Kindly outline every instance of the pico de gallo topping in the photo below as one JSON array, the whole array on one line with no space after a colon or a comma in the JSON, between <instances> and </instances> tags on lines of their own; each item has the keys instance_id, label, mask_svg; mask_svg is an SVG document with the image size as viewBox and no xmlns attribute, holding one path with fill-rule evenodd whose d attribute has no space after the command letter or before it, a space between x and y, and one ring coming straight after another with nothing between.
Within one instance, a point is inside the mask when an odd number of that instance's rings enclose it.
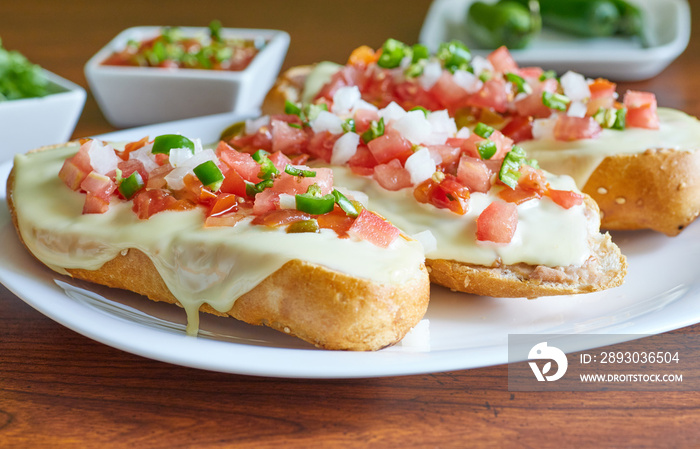
<instances>
[{"instance_id":1,"label":"pico de gallo topping","mask_svg":"<svg viewBox=\"0 0 700 449\"><path fill-rule=\"evenodd\" d=\"M244 155L259 152L285 155L289 158L324 162L331 165L347 166L355 174L372 178L384 189L392 191L410 189L416 201L461 215L469 211L470 195L493 192L501 202L516 205L532 200L547 197L565 209L582 204L584 196L578 192L553 190L535 161L527 158L525 151L499 130L484 123L478 123L472 132L466 127L459 129L446 110L430 112L422 108L406 110L394 101L381 109L364 100L358 87L337 88L332 99L312 117L298 111L307 111L307 106L288 103L285 109L291 113L265 116L233 125L221 138ZM478 239L508 243L515 230L507 238L494 232L483 231L504 222L517 222L517 210L513 206L488 209L487 217L479 221ZM297 210L307 210L307 202L313 202L314 210L323 210L334 198L326 192L309 192L297 197ZM348 215L353 215L343 207L344 201L336 197L336 202Z\"/></svg>"},{"instance_id":2,"label":"pico de gallo topping","mask_svg":"<svg viewBox=\"0 0 700 449\"><path fill-rule=\"evenodd\" d=\"M158 136L153 141L146 138L127 144L122 152L107 143L94 139L83 140L77 153L64 161L59 176L70 189L86 194L82 214L105 214L113 204L130 201L133 212L143 221L162 211L178 211L199 208L205 212L204 227L234 226L246 219L252 224L285 229L288 233L333 231L341 238L351 237L367 241L381 247L387 247L400 236L400 231L377 214L366 209L355 197L363 198L361 194L348 191L344 193L333 187L333 172L327 168L311 168L302 164L308 157L290 157L282 152L258 150L253 153L239 152L223 141L214 149L204 149L198 139L192 140L184 136L171 134Z\"/></svg>"},{"instance_id":3,"label":"pico de gallo topping","mask_svg":"<svg viewBox=\"0 0 700 449\"><path fill-rule=\"evenodd\" d=\"M343 87L358 86L363 100L382 109L393 102L408 110L418 107L433 111L448 110L460 126L472 126L480 121L494 127L516 142L533 139L550 138L563 141L598 138L604 129L623 130L628 127L658 129L657 102L654 94L648 92L626 91L621 102L616 90L616 84L602 78L588 79L580 74L569 71L558 78L556 73L536 67L519 67L506 47L500 47L486 57L473 56L465 45L457 41L443 43L433 56L421 45L410 46L390 38L378 51L364 45L353 51L347 63L315 94L314 103L332 105L335 93Z\"/></svg>"},{"instance_id":4,"label":"pico de gallo topping","mask_svg":"<svg viewBox=\"0 0 700 449\"><path fill-rule=\"evenodd\" d=\"M199 69L233 71L239 71L245 69L265 44L265 41L239 38L227 38L222 35L222 27L220 21L212 21L209 27L207 35L193 36L186 36L179 27L163 27L159 35L143 41L129 40L124 49L113 53L103 61L101 65L148 67Z\"/></svg>"}]
</instances>

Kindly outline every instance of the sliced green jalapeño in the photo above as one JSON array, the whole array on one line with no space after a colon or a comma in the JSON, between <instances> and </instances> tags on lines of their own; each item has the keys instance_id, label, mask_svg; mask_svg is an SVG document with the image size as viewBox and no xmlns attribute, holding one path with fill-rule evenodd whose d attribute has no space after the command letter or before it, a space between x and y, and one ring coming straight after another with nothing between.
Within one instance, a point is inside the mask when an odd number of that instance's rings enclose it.
<instances>
[{"instance_id":1,"label":"sliced green jalape\u00f1o","mask_svg":"<svg viewBox=\"0 0 700 449\"><path fill-rule=\"evenodd\" d=\"M223 174L217 165L213 161L209 160L192 169L194 173L204 186L210 189L214 192L218 191L224 180Z\"/></svg>"},{"instance_id":2,"label":"sliced green jalape\u00f1o","mask_svg":"<svg viewBox=\"0 0 700 449\"><path fill-rule=\"evenodd\" d=\"M184 136L177 134L167 134L165 135L157 136L154 140L152 151L153 154L169 154L171 149L180 148L189 148L194 154L194 142Z\"/></svg>"}]
</instances>

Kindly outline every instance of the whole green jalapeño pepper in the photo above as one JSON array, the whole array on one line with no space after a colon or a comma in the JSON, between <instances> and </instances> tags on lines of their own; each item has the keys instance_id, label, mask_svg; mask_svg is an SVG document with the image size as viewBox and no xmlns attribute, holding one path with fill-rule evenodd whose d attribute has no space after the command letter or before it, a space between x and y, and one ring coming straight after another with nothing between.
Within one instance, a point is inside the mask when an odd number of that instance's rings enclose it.
<instances>
[{"instance_id":1,"label":"whole green jalape\u00f1o pepper","mask_svg":"<svg viewBox=\"0 0 700 449\"><path fill-rule=\"evenodd\" d=\"M531 39L540 32L542 23L539 12L539 5L536 0L525 0L521 1L507 0L502 0L497 3L486 3L482 1L474 2L470 7L467 14L467 32L474 41L485 48L496 48L504 45L512 49L521 49L528 45Z\"/></svg>"}]
</instances>

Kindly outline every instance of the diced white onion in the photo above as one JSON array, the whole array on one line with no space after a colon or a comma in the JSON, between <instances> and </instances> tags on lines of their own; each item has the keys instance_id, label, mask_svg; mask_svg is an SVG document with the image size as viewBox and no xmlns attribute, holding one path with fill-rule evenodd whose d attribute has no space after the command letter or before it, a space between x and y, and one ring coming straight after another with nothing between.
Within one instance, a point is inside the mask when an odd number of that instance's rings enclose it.
<instances>
[{"instance_id":1,"label":"diced white onion","mask_svg":"<svg viewBox=\"0 0 700 449\"><path fill-rule=\"evenodd\" d=\"M495 70L493 66L488 59L478 55L472 59L471 64L474 71L474 75L478 77L485 71L494 72Z\"/></svg>"},{"instance_id":2,"label":"diced white onion","mask_svg":"<svg viewBox=\"0 0 700 449\"><path fill-rule=\"evenodd\" d=\"M332 112L340 115L349 113L355 103L361 99L361 94L357 86L341 87L336 91L333 97L333 105L331 109Z\"/></svg>"},{"instance_id":3,"label":"diced white onion","mask_svg":"<svg viewBox=\"0 0 700 449\"><path fill-rule=\"evenodd\" d=\"M270 116L266 115L255 119L249 119L245 121L245 133L249 135L257 133L261 127L265 126L269 126L270 122Z\"/></svg>"},{"instance_id":4,"label":"diced white onion","mask_svg":"<svg viewBox=\"0 0 700 449\"><path fill-rule=\"evenodd\" d=\"M425 65L422 75L418 79L419 83L423 89L428 90L432 88L438 80L442 74L442 67L439 61L435 60L431 60Z\"/></svg>"},{"instance_id":5,"label":"diced white onion","mask_svg":"<svg viewBox=\"0 0 700 449\"><path fill-rule=\"evenodd\" d=\"M312 129L316 133L320 133L327 131L333 134L339 134L343 132L342 126L343 120L338 116L327 111L321 110L317 116L310 124Z\"/></svg>"},{"instance_id":6,"label":"diced white onion","mask_svg":"<svg viewBox=\"0 0 700 449\"><path fill-rule=\"evenodd\" d=\"M428 122L431 124L433 133L425 144L444 144L448 138L454 135L457 131L457 127L453 118L451 118L446 110L430 112L427 117Z\"/></svg>"},{"instance_id":7,"label":"diced white onion","mask_svg":"<svg viewBox=\"0 0 700 449\"><path fill-rule=\"evenodd\" d=\"M456 134L455 137L464 139L468 138L471 134L471 130L467 127L466 126L459 129Z\"/></svg>"},{"instance_id":8,"label":"diced white onion","mask_svg":"<svg viewBox=\"0 0 700 449\"><path fill-rule=\"evenodd\" d=\"M376 106L362 99L360 99L354 103L350 113L354 114L357 110L362 109L366 110L377 111L378 109Z\"/></svg>"},{"instance_id":9,"label":"diced white onion","mask_svg":"<svg viewBox=\"0 0 700 449\"><path fill-rule=\"evenodd\" d=\"M456 70L453 75L453 79L456 84L464 89L469 93L473 93L479 90L482 84L476 75L464 70Z\"/></svg>"},{"instance_id":10,"label":"diced white onion","mask_svg":"<svg viewBox=\"0 0 700 449\"><path fill-rule=\"evenodd\" d=\"M155 161L154 155L152 153L152 144L147 144L137 150L133 151L129 154L129 159L131 160L135 159L143 163L145 170L149 172L153 170L159 166Z\"/></svg>"},{"instance_id":11,"label":"diced white onion","mask_svg":"<svg viewBox=\"0 0 700 449\"><path fill-rule=\"evenodd\" d=\"M406 111L399 105L395 102L392 102L384 108L378 111L379 116L384 119L385 125L387 125L400 119L406 115Z\"/></svg>"},{"instance_id":12,"label":"diced white onion","mask_svg":"<svg viewBox=\"0 0 700 449\"><path fill-rule=\"evenodd\" d=\"M279 203L280 209L296 209L296 199L295 195L286 194L282 192L279 196Z\"/></svg>"},{"instance_id":13,"label":"diced white onion","mask_svg":"<svg viewBox=\"0 0 700 449\"><path fill-rule=\"evenodd\" d=\"M172 148L169 153L169 160L170 164L174 167L178 167L184 164L186 161L194 156L192 150L188 148Z\"/></svg>"},{"instance_id":14,"label":"diced white onion","mask_svg":"<svg viewBox=\"0 0 700 449\"><path fill-rule=\"evenodd\" d=\"M435 237L430 230L425 230L418 233L411 236L411 237L420 242L423 247L425 254L429 254L437 249L437 242Z\"/></svg>"},{"instance_id":15,"label":"diced white onion","mask_svg":"<svg viewBox=\"0 0 700 449\"><path fill-rule=\"evenodd\" d=\"M554 129L556 122L556 118L548 118L544 119L537 119L533 120L532 132L534 139L553 139L554 135Z\"/></svg>"},{"instance_id":16,"label":"diced white onion","mask_svg":"<svg viewBox=\"0 0 700 449\"><path fill-rule=\"evenodd\" d=\"M561 85L566 96L573 101L582 101L589 98L591 94L588 83L585 78L585 77L580 74L571 71L567 71L560 79Z\"/></svg>"},{"instance_id":17,"label":"diced white onion","mask_svg":"<svg viewBox=\"0 0 700 449\"><path fill-rule=\"evenodd\" d=\"M411 142L416 144L423 143L427 140L432 132L432 126L425 116L424 112L419 110L415 110L413 111L408 111L405 116L398 120L393 124L393 128L401 134L405 138Z\"/></svg>"},{"instance_id":18,"label":"diced white onion","mask_svg":"<svg viewBox=\"0 0 700 449\"><path fill-rule=\"evenodd\" d=\"M355 154L359 145L360 137L359 135L353 132L348 132L341 136L334 144L331 156L331 164L336 165L342 165L349 161Z\"/></svg>"},{"instance_id":19,"label":"diced white onion","mask_svg":"<svg viewBox=\"0 0 700 449\"><path fill-rule=\"evenodd\" d=\"M209 160L210 160L218 164L218 159L212 149L203 149L194 155L180 162L180 165L166 175L165 179L169 187L174 190L179 190L184 188L184 178L188 173L192 173L192 170L199 165Z\"/></svg>"},{"instance_id":20,"label":"diced white onion","mask_svg":"<svg viewBox=\"0 0 700 449\"><path fill-rule=\"evenodd\" d=\"M587 106L583 103L579 101L573 101L569 106L567 112L567 116L578 117L585 117L587 112Z\"/></svg>"},{"instance_id":21,"label":"diced white onion","mask_svg":"<svg viewBox=\"0 0 700 449\"><path fill-rule=\"evenodd\" d=\"M89 144L88 154L93 170L100 174L104 175L117 168L118 163L122 161L116 154L113 147L109 145L104 145L100 142L96 140L91 140Z\"/></svg>"},{"instance_id":22,"label":"diced white onion","mask_svg":"<svg viewBox=\"0 0 700 449\"><path fill-rule=\"evenodd\" d=\"M412 184L414 185L418 185L424 181L432 177L436 170L436 162L432 159L430 151L425 147L423 147L408 157L405 163L405 169L409 172Z\"/></svg>"}]
</instances>

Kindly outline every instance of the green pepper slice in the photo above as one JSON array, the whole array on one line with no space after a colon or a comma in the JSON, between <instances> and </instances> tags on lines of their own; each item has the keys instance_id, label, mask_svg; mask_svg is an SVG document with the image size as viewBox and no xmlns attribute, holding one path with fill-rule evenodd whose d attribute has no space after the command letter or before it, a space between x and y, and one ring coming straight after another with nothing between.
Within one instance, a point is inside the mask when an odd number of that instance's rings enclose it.
<instances>
[{"instance_id":1,"label":"green pepper slice","mask_svg":"<svg viewBox=\"0 0 700 449\"><path fill-rule=\"evenodd\" d=\"M210 189L214 192L218 191L224 180L224 176L220 169L213 161L209 160L197 166L193 170L194 173L204 186Z\"/></svg>"},{"instance_id":2,"label":"green pepper slice","mask_svg":"<svg viewBox=\"0 0 700 449\"><path fill-rule=\"evenodd\" d=\"M315 215L320 215L330 212L334 209L335 201L335 197L333 194L321 195L320 187L316 184L313 184L308 188L306 193L295 195L296 206L297 210Z\"/></svg>"},{"instance_id":3,"label":"green pepper slice","mask_svg":"<svg viewBox=\"0 0 700 449\"><path fill-rule=\"evenodd\" d=\"M313 219L303 220L297 221L289 225L286 230L287 233L318 233L320 230L317 219Z\"/></svg>"},{"instance_id":4,"label":"green pepper slice","mask_svg":"<svg viewBox=\"0 0 700 449\"><path fill-rule=\"evenodd\" d=\"M128 200L129 200L139 191L143 188L145 184L141 176L138 171L134 171L130 176L121 180L118 187L119 192Z\"/></svg>"},{"instance_id":5,"label":"green pepper slice","mask_svg":"<svg viewBox=\"0 0 700 449\"><path fill-rule=\"evenodd\" d=\"M344 212L349 216L354 218L358 216L359 212L354 203L339 191L335 189L331 192L334 197L335 201Z\"/></svg>"},{"instance_id":6,"label":"green pepper slice","mask_svg":"<svg viewBox=\"0 0 700 449\"><path fill-rule=\"evenodd\" d=\"M180 148L189 148L194 154L194 143L186 137L178 134L164 134L166 135L157 136L154 140L152 151L153 154L169 154L171 149Z\"/></svg>"}]
</instances>

